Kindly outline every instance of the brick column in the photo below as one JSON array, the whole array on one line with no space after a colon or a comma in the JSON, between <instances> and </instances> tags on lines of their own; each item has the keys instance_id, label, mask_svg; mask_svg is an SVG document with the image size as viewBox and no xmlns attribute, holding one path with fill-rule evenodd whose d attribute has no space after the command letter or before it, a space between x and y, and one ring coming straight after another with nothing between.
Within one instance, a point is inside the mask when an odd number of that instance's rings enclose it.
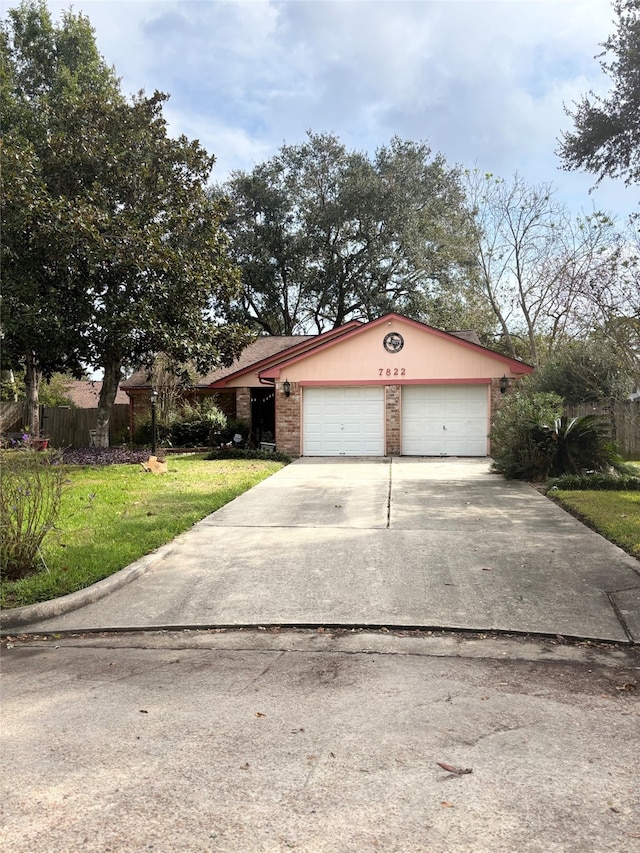
<instances>
[{"instance_id":1,"label":"brick column","mask_svg":"<svg viewBox=\"0 0 640 853\"><path fill-rule=\"evenodd\" d=\"M398 456L401 452L401 386L397 385L387 385L385 388L385 427L386 439L385 456Z\"/></svg>"},{"instance_id":2,"label":"brick column","mask_svg":"<svg viewBox=\"0 0 640 853\"><path fill-rule=\"evenodd\" d=\"M498 410L514 385L514 380L512 379L508 390L503 394L500 390L500 385L501 379L495 377L491 379L490 392L490 429L494 414L498 411ZM491 456L491 443L489 440L489 453Z\"/></svg>"},{"instance_id":3,"label":"brick column","mask_svg":"<svg viewBox=\"0 0 640 853\"><path fill-rule=\"evenodd\" d=\"M492 418L494 414L500 406L503 400L506 395L500 392L500 379L495 377L491 379L490 392L490 417Z\"/></svg>"},{"instance_id":4,"label":"brick column","mask_svg":"<svg viewBox=\"0 0 640 853\"><path fill-rule=\"evenodd\" d=\"M276 386L275 409L276 433L276 450L296 457L300 456L302 451L300 438L301 434L301 389L298 382L291 382L290 396L286 397L282 389L282 382L278 382Z\"/></svg>"},{"instance_id":5,"label":"brick column","mask_svg":"<svg viewBox=\"0 0 640 853\"><path fill-rule=\"evenodd\" d=\"M236 389L236 418L247 423L251 427L251 390L247 387L240 387Z\"/></svg>"}]
</instances>

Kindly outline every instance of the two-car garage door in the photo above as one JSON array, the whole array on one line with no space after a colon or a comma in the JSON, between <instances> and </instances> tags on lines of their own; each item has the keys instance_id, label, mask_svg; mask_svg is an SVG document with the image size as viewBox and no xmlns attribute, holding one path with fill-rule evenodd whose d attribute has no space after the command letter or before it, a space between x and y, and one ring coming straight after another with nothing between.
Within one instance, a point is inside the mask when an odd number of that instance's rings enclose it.
<instances>
[{"instance_id":1,"label":"two-car garage door","mask_svg":"<svg viewBox=\"0 0 640 853\"><path fill-rule=\"evenodd\" d=\"M421 456L485 456L487 452L488 406L487 385L403 385L402 390L402 454ZM303 393L303 454L309 456L380 456L385 454L385 386L362 386L306 387Z\"/></svg>"}]
</instances>

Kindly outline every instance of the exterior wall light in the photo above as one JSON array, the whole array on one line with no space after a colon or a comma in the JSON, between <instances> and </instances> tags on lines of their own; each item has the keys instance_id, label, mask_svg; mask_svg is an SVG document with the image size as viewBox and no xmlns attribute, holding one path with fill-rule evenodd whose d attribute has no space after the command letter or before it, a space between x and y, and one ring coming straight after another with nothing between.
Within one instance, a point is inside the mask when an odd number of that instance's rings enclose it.
<instances>
[{"instance_id":1,"label":"exterior wall light","mask_svg":"<svg viewBox=\"0 0 640 853\"><path fill-rule=\"evenodd\" d=\"M291 383L287 380L285 380L283 384L283 390L285 397L290 397L291 389Z\"/></svg>"},{"instance_id":2,"label":"exterior wall light","mask_svg":"<svg viewBox=\"0 0 640 853\"><path fill-rule=\"evenodd\" d=\"M505 375L504 374L500 381L500 390L501 394L505 394L508 389L510 382L509 378Z\"/></svg>"}]
</instances>

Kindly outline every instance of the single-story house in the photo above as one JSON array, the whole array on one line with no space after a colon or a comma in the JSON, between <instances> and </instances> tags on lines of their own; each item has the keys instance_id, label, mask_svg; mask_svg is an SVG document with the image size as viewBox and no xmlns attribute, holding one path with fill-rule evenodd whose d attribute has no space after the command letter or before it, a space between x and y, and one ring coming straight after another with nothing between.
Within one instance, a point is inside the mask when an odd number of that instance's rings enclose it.
<instances>
[{"instance_id":1,"label":"single-story house","mask_svg":"<svg viewBox=\"0 0 640 853\"><path fill-rule=\"evenodd\" d=\"M191 390L199 395L214 393L225 412L249 423L255 442L264 441L264 434L272 434L278 450L296 456L382 456L405 455L430 456L488 456L491 413L510 384L531 371L532 367L482 346L474 332L445 332L393 312L370 322L353 321L325 333L312 336L262 337L249 346L234 364L203 377ZM136 406L148 409L150 385L147 373L138 371L121 384L131 400L131 417L135 416Z\"/></svg>"},{"instance_id":2,"label":"single-story house","mask_svg":"<svg viewBox=\"0 0 640 853\"><path fill-rule=\"evenodd\" d=\"M99 398L102 386L102 381L92 380L71 380L67 383L65 395L76 407L84 409L98 408ZM129 398L124 390L119 388L117 392L114 404L119 405L125 405L129 404Z\"/></svg>"}]
</instances>

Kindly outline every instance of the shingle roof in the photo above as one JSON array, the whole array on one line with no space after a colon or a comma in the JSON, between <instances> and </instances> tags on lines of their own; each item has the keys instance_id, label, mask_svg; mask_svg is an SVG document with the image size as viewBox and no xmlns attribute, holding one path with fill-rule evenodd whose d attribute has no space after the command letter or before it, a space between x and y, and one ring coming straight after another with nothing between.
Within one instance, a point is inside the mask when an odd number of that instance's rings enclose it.
<instances>
[{"instance_id":1,"label":"shingle roof","mask_svg":"<svg viewBox=\"0 0 640 853\"><path fill-rule=\"evenodd\" d=\"M228 367L220 368L198 378L194 383L197 387L207 386L219 381L232 374L250 367L254 364L288 349L300 343L315 337L314 335L295 335L293 336L268 336L260 337L246 347L236 361ZM148 369L142 367L121 383L121 388L147 387L150 383L150 374Z\"/></svg>"},{"instance_id":2,"label":"shingle roof","mask_svg":"<svg viewBox=\"0 0 640 853\"><path fill-rule=\"evenodd\" d=\"M99 397L103 383L101 381L87 380L73 380L68 383L68 391L66 395L78 408L97 408ZM115 404L128 404L129 399L126 393L119 388L115 400Z\"/></svg>"},{"instance_id":3,"label":"shingle roof","mask_svg":"<svg viewBox=\"0 0 640 853\"><path fill-rule=\"evenodd\" d=\"M480 346L483 346L478 334L475 330L463 330L459 331L454 331L448 332L457 337Z\"/></svg>"}]
</instances>

